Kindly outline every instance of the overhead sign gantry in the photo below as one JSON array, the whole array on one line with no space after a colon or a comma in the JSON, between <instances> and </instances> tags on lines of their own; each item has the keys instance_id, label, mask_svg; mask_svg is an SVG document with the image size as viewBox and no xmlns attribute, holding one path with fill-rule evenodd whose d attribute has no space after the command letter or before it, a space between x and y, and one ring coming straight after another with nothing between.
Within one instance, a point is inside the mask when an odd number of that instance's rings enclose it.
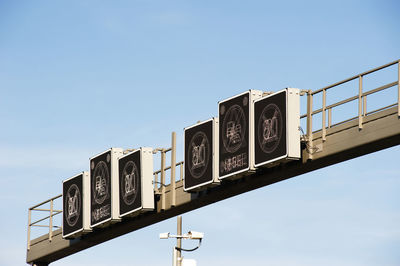
<instances>
[{"instance_id":1,"label":"overhead sign gantry","mask_svg":"<svg viewBox=\"0 0 400 266\"><path fill-rule=\"evenodd\" d=\"M153 173L152 158L152 149L140 149L124 155L122 149L113 148L89 159L90 175L84 172L63 182L63 230L53 230L52 217L62 212L53 208L53 202L57 197L36 205L29 209L27 262L39 265L43 265L111 239L191 210L270 184L352 158L400 144L400 79L368 91L363 91L361 81L358 95L329 105L326 104L326 91L339 85L391 66L396 65L400 77L400 61L396 61L316 91L301 91L289 88L274 94L266 94L251 90L220 102L218 119L211 119L185 129L185 162L175 163L175 138L170 149L161 149L161 170ZM39 221L32 222L30 213L50 201L50 215L49 234L33 240L30 239L30 231ZM375 93L397 86L397 95L391 105L368 111L366 107L366 95L370 99ZM337 124L331 122L332 109L352 101L358 101L358 116L346 120ZM182 173L178 181L173 178L170 184L165 183L165 171L169 169L175 174L175 167L184 165L185 181ZM299 116L299 94L307 95L307 114ZM322 128L313 131L313 116L322 112ZM319 93L323 96L322 108L313 110L313 97ZM307 134L299 135L299 118L306 119ZM165 155L166 151L171 151L172 165L165 167ZM161 185L157 178L161 172Z\"/></svg>"}]
</instances>

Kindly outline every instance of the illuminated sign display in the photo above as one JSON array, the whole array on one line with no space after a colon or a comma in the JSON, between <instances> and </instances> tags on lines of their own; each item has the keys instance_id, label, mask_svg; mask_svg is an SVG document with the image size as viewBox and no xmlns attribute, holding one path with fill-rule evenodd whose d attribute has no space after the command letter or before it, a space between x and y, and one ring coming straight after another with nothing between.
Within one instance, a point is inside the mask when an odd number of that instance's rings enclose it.
<instances>
[{"instance_id":1,"label":"illuminated sign display","mask_svg":"<svg viewBox=\"0 0 400 266\"><path fill-rule=\"evenodd\" d=\"M122 149L113 148L90 159L90 176L91 198L90 207L91 205L91 226L94 227L96 226L112 220L118 219L118 213L114 213L119 210L118 193L118 170L117 159L122 153Z\"/></svg>"},{"instance_id":2,"label":"illuminated sign display","mask_svg":"<svg viewBox=\"0 0 400 266\"><path fill-rule=\"evenodd\" d=\"M184 191L196 190L202 187L219 183L218 176L218 154L217 149L218 137L217 133L218 129L218 119L214 118L198 124L185 128L184 133L185 146L184 161L185 170L184 187Z\"/></svg>"},{"instance_id":3,"label":"illuminated sign display","mask_svg":"<svg viewBox=\"0 0 400 266\"><path fill-rule=\"evenodd\" d=\"M63 227L62 234L64 238L73 237L82 233L90 231L89 221L88 217L89 211L88 209L89 205L89 200L88 185L89 177L87 172L82 172L82 173L63 181Z\"/></svg>"},{"instance_id":4,"label":"illuminated sign display","mask_svg":"<svg viewBox=\"0 0 400 266\"><path fill-rule=\"evenodd\" d=\"M138 211L146 211L154 209L154 192L152 183L153 177L153 163L152 148L141 148L118 159L119 168L119 191L120 217L141 213Z\"/></svg>"},{"instance_id":5,"label":"illuminated sign display","mask_svg":"<svg viewBox=\"0 0 400 266\"><path fill-rule=\"evenodd\" d=\"M300 158L299 109L299 90L290 88L285 90L269 95L254 102L254 122L255 128L254 132L255 160L255 166L259 166L283 159L296 159Z\"/></svg>"},{"instance_id":6,"label":"illuminated sign display","mask_svg":"<svg viewBox=\"0 0 400 266\"><path fill-rule=\"evenodd\" d=\"M250 118L253 114L253 100L262 96L262 91L250 90L248 91L223 101L219 102L219 178L222 179L227 177L236 175L239 173L247 171L254 167L253 156L253 145L251 132L253 128L253 122Z\"/></svg>"}]
</instances>

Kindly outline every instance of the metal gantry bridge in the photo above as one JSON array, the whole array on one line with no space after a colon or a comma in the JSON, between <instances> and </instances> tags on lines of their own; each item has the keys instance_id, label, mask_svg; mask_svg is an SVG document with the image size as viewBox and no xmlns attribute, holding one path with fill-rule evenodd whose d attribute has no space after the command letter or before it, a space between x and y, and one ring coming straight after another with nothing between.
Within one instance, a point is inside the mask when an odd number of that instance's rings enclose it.
<instances>
[{"instance_id":1,"label":"metal gantry bridge","mask_svg":"<svg viewBox=\"0 0 400 266\"><path fill-rule=\"evenodd\" d=\"M387 64L317 90L303 90L302 94L306 104L306 113L301 116L301 121L305 128L301 138L302 148L302 156L301 160L273 166L269 168L261 168L249 175L236 180L223 180L220 185L194 193L188 193L183 190L183 162L176 162L176 133L172 133L172 144L170 148L156 150L161 153L161 169L154 173L154 186L156 205L155 210L135 217L125 219L106 228L98 229L94 232L71 240L62 238L62 230L59 225L54 225L54 217L63 212L54 208L54 202L61 199L61 194L28 209L28 216L27 263L39 266L45 265L80 251L102 243L106 241L178 215L219 201L246 192L337 163L387 148L400 144L400 59ZM366 89L365 80L369 80L371 76L380 74L390 69L394 74L388 82ZM332 95L342 95L341 89L347 86L354 88L354 84L357 93L344 99L339 99ZM48 233L31 240L32 230L37 227L44 227L48 229ZM32 222L32 212L44 212L49 215ZM340 115L341 121L334 121L336 113L343 113L343 109L347 115L345 119ZM380 104L372 110L367 106L374 100ZM170 151L171 163L167 166L166 155ZM391 92L390 97L379 95L384 92ZM171 182L167 183L167 173ZM178 169L178 178L175 177ZM383 102L390 100L388 104Z\"/></svg>"}]
</instances>

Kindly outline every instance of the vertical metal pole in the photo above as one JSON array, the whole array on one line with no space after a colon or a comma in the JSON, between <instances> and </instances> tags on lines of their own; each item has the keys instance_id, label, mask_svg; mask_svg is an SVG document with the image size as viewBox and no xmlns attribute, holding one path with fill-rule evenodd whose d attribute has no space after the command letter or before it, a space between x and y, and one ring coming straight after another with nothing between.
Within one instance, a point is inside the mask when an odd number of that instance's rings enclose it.
<instances>
[{"instance_id":1,"label":"vertical metal pole","mask_svg":"<svg viewBox=\"0 0 400 266\"><path fill-rule=\"evenodd\" d=\"M175 178L176 174L176 133L174 132L172 132L172 138L171 143L172 141L171 150L171 193L172 191L171 196L172 200L171 201L171 206L176 206L176 182Z\"/></svg>"},{"instance_id":2,"label":"vertical metal pole","mask_svg":"<svg viewBox=\"0 0 400 266\"><path fill-rule=\"evenodd\" d=\"M363 96L363 117L365 117L367 113L367 96Z\"/></svg>"},{"instance_id":3,"label":"vertical metal pole","mask_svg":"<svg viewBox=\"0 0 400 266\"><path fill-rule=\"evenodd\" d=\"M328 111L328 128L331 128L332 124L332 108L329 108Z\"/></svg>"},{"instance_id":4,"label":"vertical metal pole","mask_svg":"<svg viewBox=\"0 0 400 266\"><path fill-rule=\"evenodd\" d=\"M164 210L166 209L166 198L165 175L165 168L166 154L164 150L164 148L161 152L161 206L162 204L161 209Z\"/></svg>"},{"instance_id":5,"label":"vertical metal pole","mask_svg":"<svg viewBox=\"0 0 400 266\"><path fill-rule=\"evenodd\" d=\"M183 174L184 164L183 161L180 165L180 180L181 182L183 178Z\"/></svg>"},{"instance_id":6,"label":"vertical metal pole","mask_svg":"<svg viewBox=\"0 0 400 266\"><path fill-rule=\"evenodd\" d=\"M363 125L362 108L362 77L360 74L359 79L359 87L358 104L358 125L359 129L362 129Z\"/></svg>"},{"instance_id":7,"label":"vertical metal pole","mask_svg":"<svg viewBox=\"0 0 400 266\"><path fill-rule=\"evenodd\" d=\"M323 96L322 113L322 140L325 141L326 141L326 91L324 88L323 92Z\"/></svg>"},{"instance_id":8,"label":"vertical metal pole","mask_svg":"<svg viewBox=\"0 0 400 266\"><path fill-rule=\"evenodd\" d=\"M28 225L27 240L27 249L30 250L30 241L31 225L31 209L29 209L28 212Z\"/></svg>"},{"instance_id":9,"label":"vertical metal pole","mask_svg":"<svg viewBox=\"0 0 400 266\"><path fill-rule=\"evenodd\" d=\"M398 115L400 118L400 59L398 62Z\"/></svg>"},{"instance_id":10,"label":"vertical metal pole","mask_svg":"<svg viewBox=\"0 0 400 266\"><path fill-rule=\"evenodd\" d=\"M157 193L159 193L159 189L158 188L159 184L158 181L159 183L158 178L158 173L154 173L154 191Z\"/></svg>"},{"instance_id":11,"label":"vertical metal pole","mask_svg":"<svg viewBox=\"0 0 400 266\"><path fill-rule=\"evenodd\" d=\"M52 241L52 237L53 221L53 200L50 200L50 210L49 225L49 241Z\"/></svg>"},{"instance_id":12,"label":"vertical metal pole","mask_svg":"<svg viewBox=\"0 0 400 266\"><path fill-rule=\"evenodd\" d=\"M309 90L307 96L307 130L308 146L311 147L312 147L312 137L313 139L312 130L312 121L313 103L313 97L312 92L313 91ZM309 155L309 159L312 159L312 154L310 149Z\"/></svg>"},{"instance_id":13,"label":"vertical metal pole","mask_svg":"<svg viewBox=\"0 0 400 266\"><path fill-rule=\"evenodd\" d=\"M176 247L173 247L173 260L172 264L173 266L177 266L177 260L178 262L177 257L177 252Z\"/></svg>"},{"instance_id":14,"label":"vertical metal pole","mask_svg":"<svg viewBox=\"0 0 400 266\"><path fill-rule=\"evenodd\" d=\"M178 237L177 240L177 249L178 247L177 254L177 265L180 266L181 262L181 252L180 250L182 246L182 238ZM182 216L177 216L177 235L180 236L182 235Z\"/></svg>"}]
</instances>

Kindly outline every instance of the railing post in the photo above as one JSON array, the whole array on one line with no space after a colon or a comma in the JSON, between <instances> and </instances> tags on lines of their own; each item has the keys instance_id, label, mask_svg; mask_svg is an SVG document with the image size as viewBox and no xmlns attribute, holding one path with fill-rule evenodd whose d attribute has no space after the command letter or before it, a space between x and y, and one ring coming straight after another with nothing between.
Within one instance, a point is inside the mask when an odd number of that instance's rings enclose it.
<instances>
[{"instance_id":1,"label":"railing post","mask_svg":"<svg viewBox=\"0 0 400 266\"><path fill-rule=\"evenodd\" d=\"M50 202L50 207L49 228L49 241L52 241L53 225L53 198Z\"/></svg>"},{"instance_id":2,"label":"railing post","mask_svg":"<svg viewBox=\"0 0 400 266\"><path fill-rule=\"evenodd\" d=\"M166 194L165 169L166 153L164 149L162 149L161 152L161 206L162 204L161 209L164 210L166 209Z\"/></svg>"},{"instance_id":3,"label":"railing post","mask_svg":"<svg viewBox=\"0 0 400 266\"><path fill-rule=\"evenodd\" d=\"M176 132L172 132L172 138L171 143L172 141L171 150L171 193L172 200L171 201L171 206L176 206L176 182L175 178L176 168Z\"/></svg>"},{"instance_id":4,"label":"railing post","mask_svg":"<svg viewBox=\"0 0 400 266\"><path fill-rule=\"evenodd\" d=\"M307 133L308 147L312 147L312 140L313 136L312 131L312 121L313 103L313 97L312 92L310 89L307 93ZM312 159L312 153L310 149L309 155L309 159Z\"/></svg>"},{"instance_id":5,"label":"railing post","mask_svg":"<svg viewBox=\"0 0 400 266\"><path fill-rule=\"evenodd\" d=\"M30 241L31 225L31 210L29 207L28 212L28 225L27 240L27 249L30 250Z\"/></svg>"},{"instance_id":6,"label":"railing post","mask_svg":"<svg viewBox=\"0 0 400 266\"><path fill-rule=\"evenodd\" d=\"M326 91L327 90L323 89L323 96L322 113L322 140L325 141L326 141Z\"/></svg>"},{"instance_id":7,"label":"railing post","mask_svg":"<svg viewBox=\"0 0 400 266\"><path fill-rule=\"evenodd\" d=\"M184 164L185 163L181 162L180 167L180 181L184 180L183 179L184 172L183 174L184 167Z\"/></svg>"},{"instance_id":8,"label":"railing post","mask_svg":"<svg viewBox=\"0 0 400 266\"><path fill-rule=\"evenodd\" d=\"M160 192L158 187L159 185L158 177L158 173L154 173L154 192L155 190L156 194L159 194Z\"/></svg>"},{"instance_id":9,"label":"railing post","mask_svg":"<svg viewBox=\"0 0 400 266\"><path fill-rule=\"evenodd\" d=\"M332 124L332 108L329 108L328 111L328 128L331 128Z\"/></svg>"},{"instance_id":10,"label":"railing post","mask_svg":"<svg viewBox=\"0 0 400 266\"><path fill-rule=\"evenodd\" d=\"M367 96L363 96L363 116L364 118L367 114Z\"/></svg>"},{"instance_id":11,"label":"railing post","mask_svg":"<svg viewBox=\"0 0 400 266\"><path fill-rule=\"evenodd\" d=\"M398 62L398 115L400 118L400 59Z\"/></svg>"},{"instance_id":12,"label":"railing post","mask_svg":"<svg viewBox=\"0 0 400 266\"><path fill-rule=\"evenodd\" d=\"M359 129L362 129L363 125L363 119L362 112L363 108L362 93L362 75L360 75L359 78L359 86L358 103L358 125Z\"/></svg>"}]
</instances>

